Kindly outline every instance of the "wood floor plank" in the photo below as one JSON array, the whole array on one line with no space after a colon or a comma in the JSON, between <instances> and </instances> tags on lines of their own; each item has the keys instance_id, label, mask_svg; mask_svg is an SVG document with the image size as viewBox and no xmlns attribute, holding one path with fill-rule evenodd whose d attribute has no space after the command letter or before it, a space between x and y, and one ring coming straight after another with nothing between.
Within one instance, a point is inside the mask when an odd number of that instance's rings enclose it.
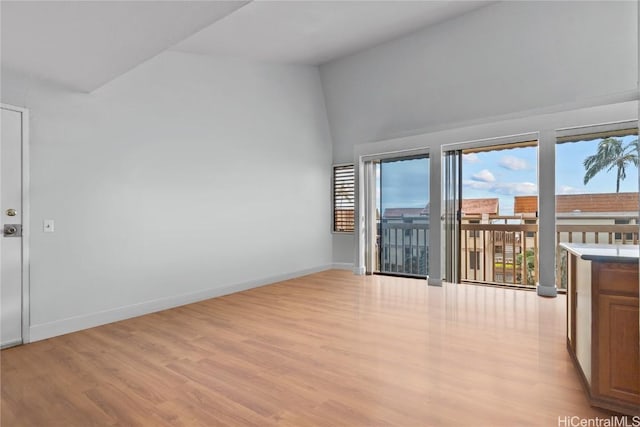
<instances>
[{"instance_id":1,"label":"wood floor plank","mask_svg":"<svg viewBox=\"0 0 640 427\"><path fill-rule=\"evenodd\" d=\"M379 276L356 276L344 271L328 271L1 351L1 388L0 425L5 426L297 426L530 426L557 425L559 416L610 417L609 413L590 407L565 347L565 298L545 299L527 291L467 285L426 286L426 281Z\"/></svg>"}]
</instances>

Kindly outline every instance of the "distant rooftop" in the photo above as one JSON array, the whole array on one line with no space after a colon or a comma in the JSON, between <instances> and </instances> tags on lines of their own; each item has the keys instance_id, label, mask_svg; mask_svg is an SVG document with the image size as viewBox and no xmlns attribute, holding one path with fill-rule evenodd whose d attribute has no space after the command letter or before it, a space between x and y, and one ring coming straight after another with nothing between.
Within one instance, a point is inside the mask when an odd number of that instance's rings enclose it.
<instances>
[{"instance_id":1,"label":"distant rooftop","mask_svg":"<svg viewBox=\"0 0 640 427\"><path fill-rule=\"evenodd\" d=\"M462 211L465 215L484 214L490 214L497 215L499 212L499 198L479 198L477 199L462 199Z\"/></svg>"},{"instance_id":2,"label":"distant rooftop","mask_svg":"<svg viewBox=\"0 0 640 427\"><path fill-rule=\"evenodd\" d=\"M481 198L479 199L463 199L462 204L462 210L465 215L491 214L496 215L499 213L499 198ZM383 213L383 218L421 217L428 216L429 212L429 203L423 208L386 208Z\"/></svg>"},{"instance_id":3,"label":"distant rooftop","mask_svg":"<svg viewBox=\"0 0 640 427\"><path fill-rule=\"evenodd\" d=\"M607 193L585 194L574 194L560 195L556 196L556 212L561 213L613 213L638 212L639 208L639 198L637 192L627 192L625 193ZM533 213L537 211L538 200L537 196L514 196L514 214Z\"/></svg>"},{"instance_id":4,"label":"distant rooftop","mask_svg":"<svg viewBox=\"0 0 640 427\"><path fill-rule=\"evenodd\" d=\"M427 214L428 205L424 208L386 208L383 214L383 218L394 218L411 217L415 217L426 216Z\"/></svg>"}]
</instances>

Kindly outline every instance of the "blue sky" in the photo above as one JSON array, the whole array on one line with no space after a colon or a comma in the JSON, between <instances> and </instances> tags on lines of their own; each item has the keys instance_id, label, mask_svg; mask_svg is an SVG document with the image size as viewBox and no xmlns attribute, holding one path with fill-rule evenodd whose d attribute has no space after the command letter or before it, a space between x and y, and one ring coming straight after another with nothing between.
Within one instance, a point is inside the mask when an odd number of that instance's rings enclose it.
<instances>
[{"instance_id":1,"label":"blue sky","mask_svg":"<svg viewBox=\"0 0 640 427\"><path fill-rule=\"evenodd\" d=\"M600 139L597 140L560 144L556 146L556 171L557 181L556 190L557 194L604 193L616 191L616 168L608 173L604 171L597 175L589 182L587 186L583 186L584 169L582 162L586 157L596 152L598 143ZM634 167L626 168L627 175L626 179L621 182L620 192L638 192L638 169ZM630 136L620 137L625 145L637 138L634 134Z\"/></svg>"},{"instance_id":2,"label":"blue sky","mask_svg":"<svg viewBox=\"0 0 640 427\"><path fill-rule=\"evenodd\" d=\"M500 198L500 213L508 215L513 213L513 197L519 195L538 195L537 162L537 147L522 147L511 149L467 154L463 156L463 198ZM425 207L428 199L428 159L415 159L381 164L380 168L382 177L382 195L378 194L379 205L384 209L392 207ZM596 152L598 140L558 144L556 148L556 194L615 193L616 177L615 169L610 172L603 171L591 180L587 186L583 185L584 169L583 162L586 157ZM627 168L627 177L621 184L620 192L638 192L638 168ZM636 139L636 135L621 137L625 144Z\"/></svg>"},{"instance_id":3,"label":"blue sky","mask_svg":"<svg viewBox=\"0 0 640 427\"><path fill-rule=\"evenodd\" d=\"M537 162L537 147L522 147L513 149L474 153L463 155L463 191L463 198L499 198L500 214L513 214L513 197L519 195L536 195L538 191L536 166Z\"/></svg>"},{"instance_id":4,"label":"blue sky","mask_svg":"<svg viewBox=\"0 0 640 427\"><path fill-rule=\"evenodd\" d=\"M506 215L513 214L513 196L538 194L537 166L537 147L525 147L505 150L470 154L463 156L463 198L499 197L500 201L500 213ZM593 140L559 144L556 145L556 194L614 193L616 183L616 169L609 172L604 171L597 175L585 186L583 182L585 170L583 164L584 159L596 152L598 143L602 140ZM636 167L627 168L627 177L621 184L620 192L638 192L638 171ZM620 137L626 145L637 137L633 136Z\"/></svg>"},{"instance_id":5,"label":"blue sky","mask_svg":"<svg viewBox=\"0 0 640 427\"><path fill-rule=\"evenodd\" d=\"M382 182L378 187L378 206L382 207L382 212L387 208L410 208L425 207L429 198L429 158L420 158L418 159L405 160L381 163L377 172L378 176L378 182Z\"/></svg>"}]
</instances>

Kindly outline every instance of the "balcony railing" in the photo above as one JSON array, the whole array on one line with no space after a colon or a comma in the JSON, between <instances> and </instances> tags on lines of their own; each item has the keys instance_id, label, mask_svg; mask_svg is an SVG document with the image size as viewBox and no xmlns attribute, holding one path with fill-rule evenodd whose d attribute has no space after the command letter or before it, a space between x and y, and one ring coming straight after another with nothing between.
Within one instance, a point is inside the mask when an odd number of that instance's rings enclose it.
<instances>
[{"instance_id":1,"label":"balcony railing","mask_svg":"<svg viewBox=\"0 0 640 427\"><path fill-rule=\"evenodd\" d=\"M537 224L474 224L462 223L461 228L460 261L461 281L517 286L535 287L535 279L538 275L536 262L538 250L537 243Z\"/></svg>"},{"instance_id":2,"label":"balcony railing","mask_svg":"<svg viewBox=\"0 0 640 427\"><path fill-rule=\"evenodd\" d=\"M567 283L567 266L566 251L560 250L559 243L563 242L568 243L621 244L638 244L639 238L639 230L637 224L618 224L614 225L610 224L590 225L570 225L565 224L556 226L556 278L558 289L566 289Z\"/></svg>"},{"instance_id":3,"label":"balcony railing","mask_svg":"<svg viewBox=\"0 0 640 427\"><path fill-rule=\"evenodd\" d=\"M538 270L538 224L476 224L462 223L461 228L461 281L528 287L535 287ZM557 224L556 229L556 243L564 242L606 244L639 244L639 230L637 224ZM560 269L562 263L561 254L558 250L556 263L558 287L562 290L565 286ZM518 217L501 217L500 220L517 219Z\"/></svg>"},{"instance_id":4,"label":"balcony railing","mask_svg":"<svg viewBox=\"0 0 640 427\"><path fill-rule=\"evenodd\" d=\"M460 256L460 277L462 281L531 288L535 287L538 274L538 224L537 219L517 216L493 216L483 220L493 222L489 224L470 223L467 221L479 221L478 217L464 217L461 225ZM411 219L397 220L382 220L378 222L377 262L377 271L423 277L428 274L428 264L429 224L423 219L416 218L414 223ZM616 244L638 244L639 240L638 224L612 224L557 224L556 229L556 242ZM560 268L562 264L561 253L557 250L557 285L561 289L565 286ZM524 221L529 223L519 224L508 224L515 221ZM595 217L588 220L604 219ZM627 218L634 221L637 218Z\"/></svg>"},{"instance_id":5,"label":"balcony railing","mask_svg":"<svg viewBox=\"0 0 640 427\"><path fill-rule=\"evenodd\" d=\"M630 244L638 244L638 225L634 224L629 224L609 225L605 224L597 225L564 225L556 225L556 243L564 242L573 243Z\"/></svg>"},{"instance_id":6,"label":"balcony railing","mask_svg":"<svg viewBox=\"0 0 640 427\"><path fill-rule=\"evenodd\" d=\"M385 273L395 273L408 276L425 277L428 273L428 259L429 225L423 218L421 222L401 222L390 220L383 220L379 223L377 248L378 254L378 271Z\"/></svg>"}]
</instances>

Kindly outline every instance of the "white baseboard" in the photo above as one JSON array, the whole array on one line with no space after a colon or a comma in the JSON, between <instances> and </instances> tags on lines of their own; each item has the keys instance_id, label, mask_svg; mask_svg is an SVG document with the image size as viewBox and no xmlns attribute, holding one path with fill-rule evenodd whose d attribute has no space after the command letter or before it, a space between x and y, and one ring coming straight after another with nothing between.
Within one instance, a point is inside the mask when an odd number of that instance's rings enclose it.
<instances>
[{"instance_id":1,"label":"white baseboard","mask_svg":"<svg viewBox=\"0 0 640 427\"><path fill-rule=\"evenodd\" d=\"M230 294L270 284L311 274L335 268L333 264L311 268L282 274L232 285L208 289L201 291L152 300L117 308L30 326L29 331L29 342L33 342L73 332L155 312L208 299Z\"/></svg>"},{"instance_id":2,"label":"white baseboard","mask_svg":"<svg viewBox=\"0 0 640 427\"><path fill-rule=\"evenodd\" d=\"M334 269L343 270L347 270L352 271L353 269L354 264L352 263L333 263L332 268Z\"/></svg>"}]
</instances>

